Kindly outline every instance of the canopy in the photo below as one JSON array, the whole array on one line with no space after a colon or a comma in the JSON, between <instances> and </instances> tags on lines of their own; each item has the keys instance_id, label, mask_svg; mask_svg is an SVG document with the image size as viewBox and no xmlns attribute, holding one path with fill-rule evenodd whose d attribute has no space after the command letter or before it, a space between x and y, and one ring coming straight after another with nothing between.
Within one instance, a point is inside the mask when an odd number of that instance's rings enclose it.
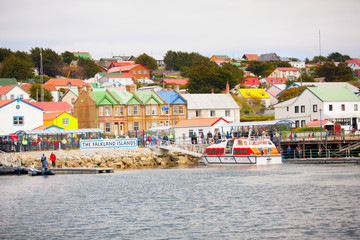
<instances>
[{"instance_id":1,"label":"canopy","mask_svg":"<svg viewBox=\"0 0 360 240\"><path fill-rule=\"evenodd\" d=\"M60 129L42 130L20 130L15 132L15 135L25 135L23 134L30 135L48 135L67 134L74 134L93 133L103 133L103 130L99 128L89 128L85 129Z\"/></svg>"},{"instance_id":2,"label":"canopy","mask_svg":"<svg viewBox=\"0 0 360 240\"><path fill-rule=\"evenodd\" d=\"M149 129L148 131L156 131L169 130L173 127L171 126L163 126L159 127L154 127Z\"/></svg>"},{"instance_id":3,"label":"canopy","mask_svg":"<svg viewBox=\"0 0 360 240\"><path fill-rule=\"evenodd\" d=\"M260 121L248 122L230 123L226 123L219 126L222 127L237 127L254 126L265 126L282 125L290 125L294 124L294 122L290 120L274 120L272 121Z\"/></svg>"}]
</instances>

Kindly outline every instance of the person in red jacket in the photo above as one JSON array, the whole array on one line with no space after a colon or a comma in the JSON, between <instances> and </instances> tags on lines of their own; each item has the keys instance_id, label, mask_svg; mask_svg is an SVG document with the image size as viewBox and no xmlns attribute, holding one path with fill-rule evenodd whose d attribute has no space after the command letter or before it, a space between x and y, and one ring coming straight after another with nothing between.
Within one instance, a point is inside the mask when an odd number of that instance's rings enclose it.
<instances>
[{"instance_id":1,"label":"person in red jacket","mask_svg":"<svg viewBox=\"0 0 360 240\"><path fill-rule=\"evenodd\" d=\"M55 167L56 165L56 155L52 152L50 156L50 159L52 163L52 167Z\"/></svg>"}]
</instances>

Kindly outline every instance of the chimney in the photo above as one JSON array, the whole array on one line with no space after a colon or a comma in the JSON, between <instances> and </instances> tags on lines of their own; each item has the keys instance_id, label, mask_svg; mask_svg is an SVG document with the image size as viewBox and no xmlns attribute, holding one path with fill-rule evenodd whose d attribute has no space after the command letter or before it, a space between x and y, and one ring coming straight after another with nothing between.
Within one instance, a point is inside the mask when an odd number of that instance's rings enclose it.
<instances>
[{"instance_id":1,"label":"chimney","mask_svg":"<svg viewBox=\"0 0 360 240\"><path fill-rule=\"evenodd\" d=\"M180 91L180 86L179 85L175 85L174 88L175 91L178 92Z\"/></svg>"},{"instance_id":2,"label":"chimney","mask_svg":"<svg viewBox=\"0 0 360 240\"><path fill-rule=\"evenodd\" d=\"M126 84L126 91L130 92L131 93L135 93L136 85L132 84L128 84L127 86Z\"/></svg>"},{"instance_id":3,"label":"chimney","mask_svg":"<svg viewBox=\"0 0 360 240\"><path fill-rule=\"evenodd\" d=\"M214 94L214 90L212 88L211 93Z\"/></svg>"},{"instance_id":4,"label":"chimney","mask_svg":"<svg viewBox=\"0 0 360 240\"><path fill-rule=\"evenodd\" d=\"M91 96L92 88L90 84L88 83L86 86L86 90L88 95Z\"/></svg>"},{"instance_id":5,"label":"chimney","mask_svg":"<svg viewBox=\"0 0 360 240\"><path fill-rule=\"evenodd\" d=\"M227 81L226 88L225 92L228 94L230 93L230 88L228 83Z\"/></svg>"},{"instance_id":6,"label":"chimney","mask_svg":"<svg viewBox=\"0 0 360 240\"><path fill-rule=\"evenodd\" d=\"M167 91L171 91L172 90L172 86L171 85L167 85L167 87L166 85Z\"/></svg>"},{"instance_id":7,"label":"chimney","mask_svg":"<svg viewBox=\"0 0 360 240\"><path fill-rule=\"evenodd\" d=\"M79 97L82 91L82 86L79 85L78 88L78 95Z\"/></svg>"}]
</instances>

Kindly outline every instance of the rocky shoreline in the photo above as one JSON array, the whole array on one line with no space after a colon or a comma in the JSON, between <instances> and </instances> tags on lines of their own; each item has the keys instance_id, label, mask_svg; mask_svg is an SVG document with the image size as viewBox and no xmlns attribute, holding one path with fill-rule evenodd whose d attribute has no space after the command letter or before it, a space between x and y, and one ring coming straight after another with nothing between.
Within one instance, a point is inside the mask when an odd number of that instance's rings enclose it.
<instances>
[{"instance_id":1,"label":"rocky shoreline","mask_svg":"<svg viewBox=\"0 0 360 240\"><path fill-rule=\"evenodd\" d=\"M199 164L198 159L190 159L185 155L176 154L164 155L159 155L147 148L138 148L110 148L106 149L68 150L44 151L23 152L15 153L8 153L0 155L2 165L8 165L19 166L20 160L23 167L30 167L33 163L37 167L41 167L41 163L40 159L43 153L45 155L50 166L51 166L50 155L53 151L57 158L56 163L56 168L84 167L89 168L98 167L103 168L108 167L116 170L133 169L155 167L198 166Z\"/></svg>"}]
</instances>

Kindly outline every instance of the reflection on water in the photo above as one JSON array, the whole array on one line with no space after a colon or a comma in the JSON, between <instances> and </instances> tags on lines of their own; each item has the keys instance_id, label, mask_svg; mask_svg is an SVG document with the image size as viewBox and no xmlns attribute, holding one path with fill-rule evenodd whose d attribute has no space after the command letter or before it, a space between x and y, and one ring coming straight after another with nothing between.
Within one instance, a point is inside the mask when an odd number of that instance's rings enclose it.
<instances>
[{"instance_id":1,"label":"reflection on water","mask_svg":"<svg viewBox=\"0 0 360 240\"><path fill-rule=\"evenodd\" d=\"M89 175L58 175L45 177L14 176L0 177L0 194L1 198L0 219L0 239L59 239L111 239L247 239L281 238L290 239L360 239L360 165L287 165L265 167L214 168L203 167L199 168L122 171L111 174Z\"/></svg>"}]
</instances>

